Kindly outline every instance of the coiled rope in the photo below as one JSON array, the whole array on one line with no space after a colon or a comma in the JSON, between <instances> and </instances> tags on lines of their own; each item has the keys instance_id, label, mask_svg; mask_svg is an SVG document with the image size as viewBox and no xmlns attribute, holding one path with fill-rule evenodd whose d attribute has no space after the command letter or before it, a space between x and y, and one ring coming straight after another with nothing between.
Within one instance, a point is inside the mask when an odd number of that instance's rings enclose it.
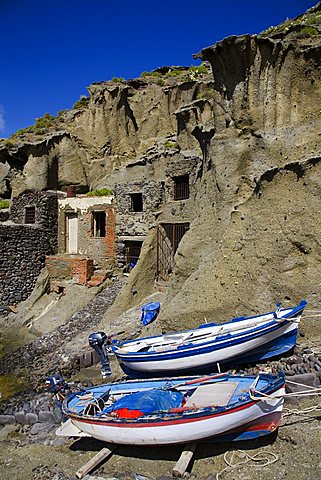
<instances>
[{"instance_id":1,"label":"coiled rope","mask_svg":"<svg viewBox=\"0 0 321 480\"><path fill-rule=\"evenodd\" d=\"M252 455L242 450L231 451L233 452L228 451L224 453L224 460L227 466L216 474L216 480L218 480L224 473L245 465L248 467L258 468L262 468L270 465L274 463L279 459L278 455L272 452L266 451L257 453ZM235 462L234 457L236 453L246 459ZM229 453L231 453L231 459L228 458ZM258 461L261 464L257 464ZM249 462L253 462L252 464Z\"/></svg>"}]
</instances>

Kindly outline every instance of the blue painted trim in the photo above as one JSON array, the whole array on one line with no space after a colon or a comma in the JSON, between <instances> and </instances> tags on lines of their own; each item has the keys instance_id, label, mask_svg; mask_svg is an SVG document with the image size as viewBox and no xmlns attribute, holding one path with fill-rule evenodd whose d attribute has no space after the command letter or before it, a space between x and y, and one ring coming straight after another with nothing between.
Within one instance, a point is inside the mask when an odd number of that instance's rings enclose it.
<instances>
[{"instance_id":1,"label":"blue painted trim","mask_svg":"<svg viewBox=\"0 0 321 480\"><path fill-rule=\"evenodd\" d=\"M297 315L302 312L307 304L307 301L303 300L297 306L292 308L288 314L283 317L285 318L291 318ZM227 325L230 323L236 323L237 321L241 322L245 320L249 320L261 317L264 315L270 315L274 313L273 311L266 313L253 316L245 317L239 317L230 321L219 324L221 326ZM181 334L196 331L200 328L208 327L215 324L203 324L198 327L194 329L183 330L178 332L171 332L174 334ZM137 338L132 340L127 340L123 342L120 342L116 345L112 347L115 353L118 348L124 345L128 345L132 343L137 343ZM153 336L139 338L139 341L144 342L142 341L147 340L159 338L163 336L157 335ZM289 309L288 308L280 309L280 313Z\"/></svg>"},{"instance_id":2,"label":"blue painted trim","mask_svg":"<svg viewBox=\"0 0 321 480\"><path fill-rule=\"evenodd\" d=\"M204 354L224 349L229 347L238 345L262 336L267 335L282 328L287 321L283 322L277 322L273 321L263 327L259 327L234 335L229 335L224 342L223 336L217 336L212 342L205 342L197 346L194 344L188 344L183 348L174 351L172 350L168 352L134 352L127 354L118 353L116 348L114 351L119 361L123 360L130 363L133 362L144 362L168 360L182 358L186 358L197 355Z\"/></svg>"},{"instance_id":3,"label":"blue painted trim","mask_svg":"<svg viewBox=\"0 0 321 480\"><path fill-rule=\"evenodd\" d=\"M257 362L270 358L276 357L292 349L296 343L297 331L298 329L283 335L255 349L228 360L218 362L223 368L230 368L248 363ZM136 378L160 377L164 376L164 371L155 372L155 371L144 372L132 368L118 359L122 369L129 377ZM210 374L217 371L217 362L216 362L192 368L188 367L179 371L181 376L190 374L194 375L199 374ZM172 370L166 370L166 375L173 375L177 374L177 368Z\"/></svg>"},{"instance_id":4,"label":"blue painted trim","mask_svg":"<svg viewBox=\"0 0 321 480\"><path fill-rule=\"evenodd\" d=\"M184 411L180 414L168 412L159 413L157 416L152 416L140 417L134 420L130 420L100 417L96 415L88 416L99 423L118 424L134 423L138 426L145 424L156 424L168 421L169 425L174 420L189 420L200 419L214 416L241 408L247 408L253 404L248 392L243 394L235 401L225 406L213 407L206 407L191 413L191 411ZM276 374L270 374L266 373L260 374L260 380L257 388L258 392L268 395L278 390L284 385L285 379L283 371ZM117 382L114 384L107 384L96 387L90 387L85 390L85 393L111 389L111 394L113 394L113 387L131 384L134 390L135 385L147 386L151 381L145 380L135 382ZM78 393L73 393L64 400L62 407L63 413L72 418L83 418L83 415L74 411L68 407ZM239 375L227 374L223 377L228 381L238 381L246 385L247 389L257 376L251 375ZM166 385L167 380L159 380L159 388ZM174 378L171 382L178 384L181 378ZM223 381L214 377L213 381ZM192 377L191 380L196 380L198 377ZM267 383L263 387L262 383ZM195 387L199 384L195 383Z\"/></svg>"},{"instance_id":5,"label":"blue painted trim","mask_svg":"<svg viewBox=\"0 0 321 480\"><path fill-rule=\"evenodd\" d=\"M182 358L193 355L197 355L201 353L207 353L239 344L244 342L243 337L247 341L258 337L259 336L268 334L284 326L286 320L283 322L272 320L269 323L253 328L237 334L225 334L216 336L214 340L198 344L196 348L192 342L175 351L171 350L168 352L134 352L123 354L118 352L118 348L120 348L124 345L130 345L130 343L136 343L138 339L120 343L120 344L113 346L113 351L119 360L123 359L129 362L146 361L160 361L165 359ZM289 319L295 316L305 308L306 302L302 301L299 305L291 310L284 318ZM142 342L147 339L162 338L159 336L155 336L153 337L145 337L138 340ZM232 340L228 342L220 343L227 337ZM190 332L192 330L186 330L178 333ZM256 318L262 315L257 316L248 318ZM188 349L188 353L184 351Z\"/></svg>"}]
</instances>

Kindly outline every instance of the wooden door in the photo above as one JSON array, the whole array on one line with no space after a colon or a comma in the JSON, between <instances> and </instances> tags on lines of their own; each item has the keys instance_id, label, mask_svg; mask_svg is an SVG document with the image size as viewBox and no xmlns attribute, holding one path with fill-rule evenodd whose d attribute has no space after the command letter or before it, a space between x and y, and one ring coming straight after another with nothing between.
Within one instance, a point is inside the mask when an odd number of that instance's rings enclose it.
<instances>
[{"instance_id":1,"label":"wooden door","mask_svg":"<svg viewBox=\"0 0 321 480\"><path fill-rule=\"evenodd\" d=\"M189 228L189 223L181 223L171 224L167 223L158 225L157 234L157 280L167 281L174 268L174 255L183 236Z\"/></svg>"},{"instance_id":2,"label":"wooden door","mask_svg":"<svg viewBox=\"0 0 321 480\"><path fill-rule=\"evenodd\" d=\"M71 212L67 212L69 213L66 213L66 252L70 254L74 254L78 253L78 217L77 213Z\"/></svg>"}]
</instances>

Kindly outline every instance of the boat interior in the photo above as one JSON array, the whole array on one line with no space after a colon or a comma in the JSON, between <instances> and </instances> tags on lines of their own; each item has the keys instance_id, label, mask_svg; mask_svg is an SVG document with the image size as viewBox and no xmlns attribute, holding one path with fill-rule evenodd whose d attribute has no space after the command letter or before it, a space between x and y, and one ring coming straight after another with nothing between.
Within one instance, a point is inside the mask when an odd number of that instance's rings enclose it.
<instances>
[{"instance_id":1,"label":"boat interior","mask_svg":"<svg viewBox=\"0 0 321 480\"><path fill-rule=\"evenodd\" d=\"M134 353L155 352L159 352L176 349L180 347L184 347L188 344L200 344L207 341L221 340L228 336L235 334L245 329L254 328L258 326L264 326L272 321L280 321L291 312L291 308L280 310L276 319L275 312L268 313L263 315L248 318L242 317L236 318L226 323L219 325L211 323L202 325L196 329L179 332L175 332L153 337L139 339L135 341L125 342L116 347L117 353L121 354L130 352Z\"/></svg>"},{"instance_id":2,"label":"boat interior","mask_svg":"<svg viewBox=\"0 0 321 480\"><path fill-rule=\"evenodd\" d=\"M210 378L206 377L197 381L180 379L174 382L159 381L135 382L131 384L108 384L88 389L68 399L67 410L78 415L105 416L117 416L117 406L121 399L126 401L132 410L137 410L137 395L139 391L139 402L144 401L144 396L149 397L151 390L156 394L156 398L165 391L178 392L182 393L166 413L177 413L185 411L194 411L198 409L225 407L240 402L248 397L249 391L254 386L259 390L267 385L268 381L259 377L238 377L230 379L225 375L221 378ZM165 413L165 411L160 411L156 402L155 409L151 410L150 414Z\"/></svg>"}]
</instances>

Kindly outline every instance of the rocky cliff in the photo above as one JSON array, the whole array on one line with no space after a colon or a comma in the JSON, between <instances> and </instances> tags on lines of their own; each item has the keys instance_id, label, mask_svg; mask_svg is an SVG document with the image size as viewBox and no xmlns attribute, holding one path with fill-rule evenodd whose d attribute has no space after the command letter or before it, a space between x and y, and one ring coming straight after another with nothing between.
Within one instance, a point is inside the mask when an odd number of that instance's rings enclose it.
<instances>
[{"instance_id":1,"label":"rocky cliff","mask_svg":"<svg viewBox=\"0 0 321 480\"><path fill-rule=\"evenodd\" d=\"M257 36L229 37L195 55L204 62L200 68L161 68L138 79L127 81L121 79L90 85L89 95L74 110L63 112L44 133L32 129L0 144L0 193L5 197L16 195L26 188L50 189L65 189L68 184L76 185L78 192L111 184L114 173L129 163L147 157L151 147L155 149L161 139L174 138L181 152L198 152L200 164L196 182L196 198L190 230L185 235L176 254L176 266L160 316L166 328L174 328L183 318L186 327L204 319L215 319L216 314L237 315L269 308L278 300L287 305L306 297L312 306L319 303L321 268L320 216L321 206L321 172L320 111L321 83L320 73L321 51L321 8L320 3L304 15ZM144 261L130 281L131 286L144 284ZM126 302L128 306L133 301L128 294Z\"/></svg>"}]
</instances>

